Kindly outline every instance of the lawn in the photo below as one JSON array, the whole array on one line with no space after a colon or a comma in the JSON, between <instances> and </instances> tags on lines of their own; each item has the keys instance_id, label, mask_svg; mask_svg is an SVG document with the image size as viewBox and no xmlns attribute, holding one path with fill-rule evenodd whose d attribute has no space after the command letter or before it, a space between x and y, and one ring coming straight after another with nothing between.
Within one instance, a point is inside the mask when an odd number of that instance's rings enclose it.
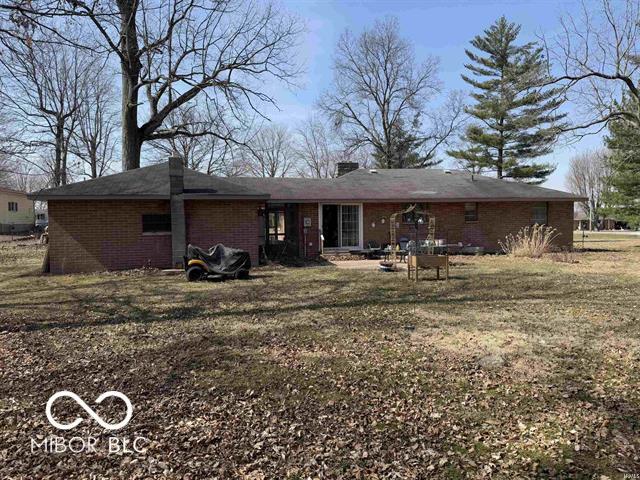
<instances>
[{"instance_id":1,"label":"lawn","mask_svg":"<svg viewBox=\"0 0 640 480\"><path fill-rule=\"evenodd\" d=\"M327 265L309 268L260 268L249 281L186 283L183 278L146 271L60 276L38 276L43 247L0 243L0 478L215 478L528 478L620 478L640 470L640 237L589 235L584 251L573 255L577 263L509 258L502 256L454 257L450 281L435 282L430 275L416 285L402 275L339 269ZM45 404L54 392L65 389L75 392L105 418L121 419L117 401L98 407L93 400L104 391L117 390L127 394L134 407L133 419L117 436L148 438L144 453L48 453L30 450L30 439L61 434L46 421ZM58 418L86 417L73 436L108 434L70 401L65 412L56 409Z\"/></svg>"}]
</instances>

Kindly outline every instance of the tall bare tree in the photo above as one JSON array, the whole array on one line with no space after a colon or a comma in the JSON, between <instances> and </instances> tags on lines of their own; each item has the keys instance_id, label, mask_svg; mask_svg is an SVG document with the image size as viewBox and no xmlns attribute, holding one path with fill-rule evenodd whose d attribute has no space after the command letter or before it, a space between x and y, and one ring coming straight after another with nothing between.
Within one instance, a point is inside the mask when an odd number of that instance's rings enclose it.
<instances>
[{"instance_id":1,"label":"tall bare tree","mask_svg":"<svg viewBox=\"0 0 640 480\"><path fill-rule=\"evenodd\" d=\"M188 104L175 110L167 117L166 124L170 128L174 125L182 125L182 128L189 131L189 135L180 135L151 142L152 147L158 155L153 161L165 161L168 156L176 154L183 159L185 167L209 174L224 175L232 175L237 169L231 164L237 161L233 153L238 150L236 145L223 140L217 135L211 135L211 131L224 132L226 136L244 140L241 132L235 132L230 130L233 126L232 122L223 121L219 112L212 113L207 104L199 105Z\"/></svg>"},{"instance_id":2,"label":"tall bare tree","mask_svg":"<svg viewBox=\"0 0 640 480\"><path fill-rule=\"evenodd\" d=\"M567 14L562 17L560 34L545 40L549 59L556 72L553 82L565 85L564 94L579 107L577 119L567 128L580 136L591 131L603 129L611 120L622 119L640 127L640 84L638 78L640 71L640 3L636 0L599 0L595 3L583 1L580 14ZM623 95L630 98L630 102L622 102Z\"/></svg>"},{"instance_id":3,"label":"tall bare tree","mask_svg":"<svg viewBox=\"0 0 640 480\"><path fill-rule=\"evenodd\" d=\"M294 50L301 28L297 19L282 13L277 7L248 0L72 0L65 2L54 0L34 0L28 3L16 0L6 0L4 7L22 18L60 33L49 21L60 16L83 25L90 25L96 37L103 52L111 55L119 61L121 76L121 133L123 169L139 168L143 143L182 135L187 137L192 133L181 125L166 126L165 121L172 112L205 93L222 109L232 111L236 120L242 120L246 112L262 115L261 106L276 103L265 87L275 80L290 83L299 71ZM223 133L213 130L211 134L225 141L234 141ZM60 41L69 41L65 35L59 34Z\"/></svg>"},{"instance_id":4,"label":"tall bare tree","mask_svg":"<svg viewBox=\"0 0 640 480\"><path fill-rule=\"evenodd\" d=\"M566 185L573 193L587 198L587 200L580 203L583 210L589 217L590 229L597 225L600 212L604 206L603 201L608 189L608 178L610 174L610 169L608 165L607 151L602 149L582 153L574 157L570 160L569 169L566 175Z\"/></svg>"},{"instance_id":5,"label":"tall bare tree","mask_svg":"<svg viewBox=\"0 0 640 480\"><path fill-rule=\"evenodd\" d=\"M392 18L376 22L374 26L357 37L347 30L339 39L333 65L334 77L332 87L321 97L319 105L343 134L347 148L356 149L365 146L371 147L378 158L387 159L390 167L397 155L399 130L413 136L423 150L421 157L430 160L436 148L444 142L454 131L462 111L462 105L454 104L440 115L433 117L425 113L426 102L442 89L437 77L438 61L435 57L427 57L421 64L417 61L411 44L400 36L398 21ZM405 132L408 126L420 126L419 130L415 128ZM422 125L423 119L431 120L426 127Z\"/></svg>"},{"instance_id":6,"label":"tall bare tree","mask_svg":"<svg viewBox=\"0 0 640 480\"><path fill-rule=\"evenodd\" d=\"M336 172L336 164L340 157L340 151L335 141L331 139L335 137L330 129L320 117L316 116L311 116L301 123L296 132L295 153L299 160L298 173L302 176L316 178L327 178L334 177Z\"/></svg>"},{"instance_id":7,"label":"tall bare tree","mask_svg":"<svg viewBox=\"0 0 640 480\"><path fill-rule=\"evenodd\" d=\"M75 48L51 42L47 36L40 36L28 40L9 38L2 38L3 51L0 57L0 66L5 82L4 87L0 93L0 99L5 103L13 118L23 126L23 146L31 147L31 153L41 157L45 150L48 161L41 163L35 162L46 174L50 175L54 186L67 184L69 171L68 158L70 141L77 124L78 116L85 89L90 79L86 75L93 61L81 51Z\"/></svg>"},{"instance_id":8,"label":"tall bare tree","mask_svg":"<svg viewBox=\"0 0 640 480\"><path fill-rule=\"evenodd\" d=\"M91 78L83 92L82 100L77 117L77 126L72 133L70 150L78 160L78 173L83 176L91 178L97 178L109 172L114 164L118 124L113 99L115 92L104 65L94 64L90 70L84 73Z\"/></svg>"},{"instance_id":9,"label":"tall bare tree","mask_svg":"<svg viewBox=\"0 0 640 480\"><path fill-rule=\"evenodd\" d=\"M248 146L242 149L243 164L245 165L247 172L254 176L261 177L285 177L289 173L294 170L295 164L295 153L293 147L293 139L286 127L279 125L267 125L259 130L249 142Z\"/></svg>"}]
</instances>

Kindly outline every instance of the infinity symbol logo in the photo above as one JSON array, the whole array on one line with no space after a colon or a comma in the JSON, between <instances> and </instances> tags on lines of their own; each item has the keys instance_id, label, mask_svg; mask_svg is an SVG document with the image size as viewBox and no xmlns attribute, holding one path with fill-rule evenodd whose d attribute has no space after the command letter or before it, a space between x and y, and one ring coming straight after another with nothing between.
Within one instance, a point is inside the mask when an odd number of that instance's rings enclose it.
<instances>
[{"instance_id":1,"label":"infinity symbol logo","mask_svg":"<svg viewBox=\"0 0 640 480\"><path fill-rule=\"evenodd\" d=\"M69 430L75 427L81 423L82 418L78 417L72 422L68 424L61 424L54 419L51 413L51 409L54 402L61 397L68 397L72 399L78 404L102 427L109 430L116 430L126 426L132 417L133 409L131 402L127 396L117 391L108 391L100 395L95 401L99 405L105 398L114 397L121 399L126 404L127 410L125 418L121 422L114 424L107 423L77 395L70 391L59 391L50 397L46 405L46 415L50 423L55 427L62 430Z\"/></svg>"}]
</instances>

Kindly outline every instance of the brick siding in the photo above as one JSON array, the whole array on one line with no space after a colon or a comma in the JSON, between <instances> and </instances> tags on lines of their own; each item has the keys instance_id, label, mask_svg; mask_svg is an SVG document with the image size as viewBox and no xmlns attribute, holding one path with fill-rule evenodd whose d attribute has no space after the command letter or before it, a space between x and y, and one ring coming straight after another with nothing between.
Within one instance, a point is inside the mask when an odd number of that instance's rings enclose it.
<instances>
[{"instance_id":1,"label":"brick siding","mask_svg":"<svg viewBox=\"0 0 640 480\"><path fill-rule=\"evenodd\" d=\"M152 213L169 213L169 201L49 201L50 265L51 273L60 273L137 268L146 266L164 268L171 266L171 238L170 234L142 235L142 215ZM261 202L245 201L185 200L186 241L204 248L220 243L249 251L253 265L257 265L260 231L258 213ZM480 202L478 206L478 222L464 222L464 203L431 203L429 208L436 218L436 238L442 238L448 243L461 243L484 247L488 251L499 250L498 240L530 223L533 204L529 202ZM382 245L389 242L389 215L404 209L404 204L384 204L370 203L363 206L363 242L375 241ZM572 246L573 202L548 202L548 223L559 231L556 246ZM320 232L317 203L299 204L300 254L305 252L303 218L311 218L311 225L306 232L306 257L313 257L320 252ZM397 231L397 238L403 237L413 238L414 232L412 225L403 224L399 217L400 226ZM421 237L426 236L426 227L422 227Z\"/></svg>"},{"instance_id":2,"label":"brick siding","mask_svg":"<svg viewBox=\"0 0 640 480\"><path fill-rule=\"evenodd\" d=\"M259 254L258 250L260 233L258 211L262 203L253 201L185 200L186 232L187 244L191 243L205 249L209 248L218 242L230 247L246 250L251 256L252 265L258 265Z\"/></svg>"},{"instance_id":3,"label":"brick siding","mask_svg":"<svg viewBox=\"0 0 640 480\"><path fill-rule=\"evenodd\" d=\"M309 258L317 257L320 253L321 242L320 239L319 214L317 203L306 203L302 204L299 204L299 220L298 224L300 228L299 238L300 240L300 256L304 257L306 251L306 257ZM307 227L306 232L306 250L304 243L305 239L304 230L304 218L311 218L311 227Z\"/></svg>"},{"instance_id":4,"label":"brick siding","mask_svg":"<svg viewBox=\"0 0 640 480\"><path fill-rule=\"evenodd\" d=\"M436 216L436 238L444 239L448 243L457 243L461 242L465 245L482 246L489 252L500 250L498 242L510 233L515 233L521 228L532 223L533 202L478 202L478 222L465 222L464 211L464 203L430 203L428 211ZM363 240L365 247L370 240L382 245L389 243L390 237L390 227L389 222L391 214L404 210L407 204L373 203L364 203L363 208ZM556 229L559 234L554 243L559 247L571 247L573 240L573 202L548 202L548 224ZM316 255L320 249L318 215L318 204L300 204L300 225L303 217L312 217L312 225L308 235L307 256ZM410 239L415 237L414 225L402 223L402 218L398 215L396 238L406 237ZM427 230L425 225L419 232L420 238L426 238Z\"/></svg>"},{"instance_id":5,"label":"brick siding","mask_svg":"<svg viewBox=\"0 0 640 480\"><path fill-rule=\"evenodd\" d=\"M169 201L136 201L132 200L112 201L49 201L49 230L50 238L49 255L51 272L55 274L107 270L118 270L144 267L167 268L171 266L171 234L143 235L142 230L142 214L169 214ZM218 243L247 250L255 266L258 261L258 202L245 202L201 201L185 201L185 209L187 242L206 248Z\"/></svg>"},{"instance_id":6,"label":"brick siding","mask_svg":"<svg viewBox=\"0 0 640 480\"><path fill-rule=\"evenodd\" d=\"M66 273L102 270L117 270L149 266L162 268L171 266L171 234L153 235L142 235L142 214L169 214L169 201L48 201L49 215L49 232L50 238L49 253L51 273Z\"/></svg>"},{"instance_id":7,"label":"brick siding","mask_svg":"<svg viewBox=\"0 0 640 480\"><path fill-rule=\"evenodd\" d=\"M478 202L478 222L465 222L464 203L429 203L428 211L436 217L436 239L444 239L446 243L457 243L461 242L465 245L482 246L488 251L499 251L498 241L503 239L510 233L514 234L521 228L532 223L532 210L535 203L525 202ZM364 214L364 244L372 240L382 245L389 242L390 234L389 216L406 208L406 204L363 204ZM559 234L555 241L556 246L568 247L572 246L573 212L573 202L548 202L548 224L556 229ZM413 224L403 224L400 216L396 219L399 224L396 235L397 239L401 237L414 238L415 232ZM420 227L419 238L426 238L427 227Z\"/></svg>"}]
</instances>

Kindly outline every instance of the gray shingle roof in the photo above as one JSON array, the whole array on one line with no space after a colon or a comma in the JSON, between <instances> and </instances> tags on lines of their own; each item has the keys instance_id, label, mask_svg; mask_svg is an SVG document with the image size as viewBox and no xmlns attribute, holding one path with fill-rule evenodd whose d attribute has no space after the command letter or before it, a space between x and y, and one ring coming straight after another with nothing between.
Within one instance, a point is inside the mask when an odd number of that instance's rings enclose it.
<instances>
[{"instance_id":1,"label":"gray shingle roof","mask_svg":"<svg viewBox=\"0 0 640 480\"><path fill-rule=\"evenodd\" d=\"M245 198L268 199L272 202L301 202L362 201L376 202L449 201L494 201L557 200L578 201L580 197L566 192L515 182L501 180L462 172L431 169L378 170L374 173L365 169L359 169L335 179L281 178L265 178L247 177L219 178L185 168L184 174L185 198ZM168 162L148 167L32 193L28 197L35 200L85 198L169 198L169 181Z\"/></svg>"},{"instance_id":2,"label":"gray shingle roof","mask_svg":"<svg viewBox=\"0 0 640 480\"><path fill-rule=\"evenodd\" d=\"M515 201L538 200L542 201L557 200L575 201L582 199L574 194L517 182L500 180L488 177L470 174L465 172L429 169L379 169L377 173L364 169L358 169L336 179L266 178L255 178L247 177L233 178L232 181L270 194L270 201L373 201L377 202L394 201Z\"/></svg>"},{"instance_id":3,"label":"gray shingle roof","mask_svg":"<svg viewBox=\"0 0 640 480\"><path fill-rule=\"evenodd\" d=\"M31 193L28 198L36 200L86 198L118 198L169 199L169 171L168 162L94 179ZM246 186L236 184L226 179L209 175L189 169L184 169L184 192L185 198L247 198L266 199L269 195Z\"/></svg>"}]
</instances>

